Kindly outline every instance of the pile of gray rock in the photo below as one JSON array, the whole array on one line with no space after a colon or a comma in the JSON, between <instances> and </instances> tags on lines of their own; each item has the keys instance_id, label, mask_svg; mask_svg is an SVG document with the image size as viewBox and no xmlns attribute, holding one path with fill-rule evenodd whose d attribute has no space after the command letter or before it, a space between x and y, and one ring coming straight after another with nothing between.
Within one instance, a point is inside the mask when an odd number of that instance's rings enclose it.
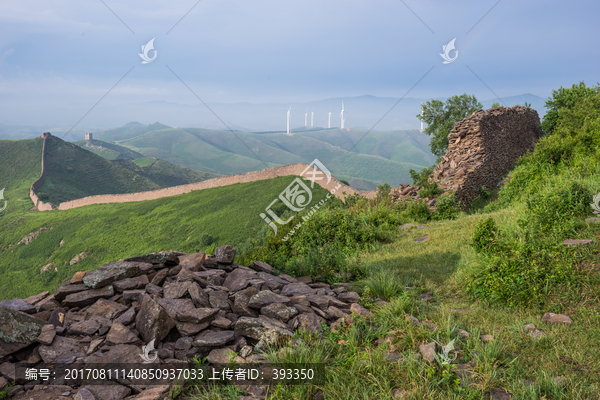
<instances>
[{"instance_id":1,"label":"pile of gray rock","mask_svg":"<svg viewBox=\"0 0 600 400\"><path fill-rule=\"evenodd\" d=\"M52 296L47 292L24 299L3 300L0 304L0 393L15 377L15 365L23 362L32 367L46 363L68 364L73 363L140 363L141 346L154 342L159 362L166 363L187 362L195 357L206 358L212 364L223 364L233 359L239 363L261 362L261 351L268 346L286 344L296 330L320 332L325 324L334 330L352 320L351 314L366 315L370 312L359 305L359 294L347 290L350 284L313 283L310 277L295 278L284 274L275 275L272 266L257 260L246 267L234 263L235 247L225 246L216 249L214 256L207 257L204 253L186 254L174 251L153 253L109 263L91 271L78 272L71 280L59 286ZM168 387L137 387L123 382L107 385L79 388L58 381L53 383L64 398L107 399L165 399ZM17 380L16 385L5 389L19 398L35 398L34 393L48 393L55 388L40 381L21 381Z\"/></svg>"},{"instance_id":2,"label":"pile of gray rock","mask_svg":"<svg viewBox=\"0 0 600 400\"><path fill-rule=\"evenodd\" d=\"M411 199L414 200L419 200L421 199L427 203L429 207L433 210L435 205L437 201L437 198L430 198L426 197L422 198L420 197L419 192L422 188L419 186L411 186L407 184L400 184L400 186L391 189L390 194L395 201L399 201Z\"/></svg>"}]
</instances>

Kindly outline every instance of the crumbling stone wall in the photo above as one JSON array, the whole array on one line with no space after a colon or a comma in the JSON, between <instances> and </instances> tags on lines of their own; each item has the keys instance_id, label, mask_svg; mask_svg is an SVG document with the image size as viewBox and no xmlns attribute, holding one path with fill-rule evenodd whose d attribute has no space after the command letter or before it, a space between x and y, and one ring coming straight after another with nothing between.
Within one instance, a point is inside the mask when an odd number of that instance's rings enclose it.
<instances>
[{"instance_id":1,"label":"crumbling stone wall","mask_svg":"<svg viewBox=\"0 0 600 400\"><path fill-rule=\"evenodd\" d=\"M535 144L541 135L540 120L537 111L523 106L515 106L511 108L499 107L487 110L480 110L454 125L449 135L449 146L441 161L434 170L430 178L438 183L443 190L451 190L455 192L456 200L461 201L464 209L480 195L481 187L484 186L490 190L496 187L508 170L512 168L517 159L529 151L533 151Z\"/></svg>"},{"instance_id":2,"label":"crumbling stone wall","mask_svg":"<svg viewBox=\"0 0 600 400\"><path fill-rule=\"evenodd\" d=\"M65 210L93 204L118 203L131 202L149 200L178 195L193 191L241 183L250 182L284 176L296 175L299 176L308 166L307 164L299 163L279 167L269 168L264 170L251 172L216 178L200 182L150 191L127 194L101 195L91 196L61 203L58 207L59 210ZM347 185L343 184L333 176L328 184L317 180L316 183L328 190L336 188L335 196L342 199L349 195L361 192Z\"/></svg>"},{"instance_id":3,"label":"crumbling stone wall","mask_svg":"<svg viewBox=\"0 0 600 400\"><path fill-rule=\"evenodd\" d=\"M54 205L50 203L46 203L39 199L39 198L35 192L44 183L45 177L45 166L46 144L48 139L52 138L51 132L45 132L39 137L44 140L42 153L41 168L41 173L39 178L32 185L30 189L30 198L34 204L34 208L40 211L49 211L55 209Z\"/></svg>"}]
</instances>

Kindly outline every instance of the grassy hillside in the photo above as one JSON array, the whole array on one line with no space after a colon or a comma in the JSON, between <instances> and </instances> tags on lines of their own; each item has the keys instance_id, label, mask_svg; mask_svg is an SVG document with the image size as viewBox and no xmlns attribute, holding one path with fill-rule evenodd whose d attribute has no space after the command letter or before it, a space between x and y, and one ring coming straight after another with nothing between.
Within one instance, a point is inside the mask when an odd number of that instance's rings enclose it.
<instances>
[{"instance_id":1,"label":"grassy hillside","mask_svg":"<svg viewBox=\"0 0 600 400\"><path fill-rule=\"evenodd\" d=\"M54 137L47 142L46 170L46 178L44 183L37 191L39 197L54 204L93 195L110 194L132 193L198 182L213 178L219 175L198 171L171 164L162 160L142 159L141 167L130 160L120 159L110 161L81 147Z\"/></svg>"},{"instance_id":2,"label":"grassy hillside","mask_svg":"<svg viewBox=\"0 0 600 400\"><path fill-rule=\"evenodd\" d=\"M0 214L0 220L5 220L8 214L15 212L22 212L34 206L29 197L29 191L31 184L39 178L41 171L41 160L43 143L43 139L37 138L36 139L20 140L0 140L0 190L5 187L4 197L8 202L6 210Z\"/></svg>"},{"instance_id":3,"label":"grassy hillside","mask_svg":"<svg viewBox=\"0 0 600 400\"><path fill-rule=\"evenodd\" d=\"M257 154L269 167L301 162L309 163L316 158L323 162L336 176L354 183L359 189L370 190L385 182L395 186L410 181L409 169L418 170L433 163L434 159L427 148L428 138L418 131L398 132L372 132L360 142L366 131L333 129L329 130L300 132L290 136L280 133L258 133L219 131L194 128L177 128L152 131L130 139L119 141L120 145L128 147L146 156L160 158L172 163L203 171L225 174L236 174L265 168L265 164L256 158ZM356 142L360 143L351 152L347 152Z\"/></svg>"},{"instance_id":4,"label":"grassy hillside","mask_svg":"<svg viewBox=\"0 0 600 400\"><path fill-rule=\"evenodd\" d=\"M112 162L77 146L52 136L47 142L46 165L46 177L44 183L37 192L40 199L56 204L62 202L92 195L128 193L159 189L161 185L138 173L131 168L125 168L118 162ZM133 167L137 168L134 163L129 162Z\"/></svg>"},{"instance_id":5,"label":"grassy hillside","mask_svg":"<svg viewBox=\"0 0 600 400\"><path fill-rule=\"evenodd\" d=\"M81 140L73 142L72 143L108 160L123 159L127 159L132 160L144 157L142 154L135 152L128 148L115 144L93 139L95 140Z\"/></svg>"},{"instance_id":6,"label":"grassy hillside","mask_svg":"<svg viewBox=\"0 0 600 400\"><path fill-rule=\"evenodd\" d=\"M228 244L241 245L269 228L259 215L294 178L289 176L274 179L203 190L172 197L136 203L93 205L65 211L42 212L24 211L10 211L0 218L0 280L0 298L24 297L46 290L50 290L80 270L92 269L104 263L130 256L168 249L194 252L205 247L200 244L203 234L211 235L218 245ZM24 236L43 227L51 228L28 245L17 245ZM89 253L87 258L72 267L68 261L81 252ZM51 270L40 275L40 268L53 261L58 271ZM315 201L319 201L326 192L316 185L314 191Z\"/></svg>"}]
</instances>

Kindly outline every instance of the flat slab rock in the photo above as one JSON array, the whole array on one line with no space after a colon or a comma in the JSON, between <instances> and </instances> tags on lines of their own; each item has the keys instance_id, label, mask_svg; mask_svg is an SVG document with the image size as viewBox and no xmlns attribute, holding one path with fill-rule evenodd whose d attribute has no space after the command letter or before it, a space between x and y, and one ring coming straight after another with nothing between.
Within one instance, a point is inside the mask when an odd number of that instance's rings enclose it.
<instances>
[{"instance_id":1,"label":"flat slab rock","mask_svg":"<svg viewBox=\"0 0 600 400\"><path fill-rule=\"evenodd\" d=\"M123 261L119 261L103 265L92 271L88 271L82 279L83 283L88 287L94 289L105 287L116 281L136 276L140 271L140 263Z\"/></svg>"},{"instance_id":2,"label":"flat slab rock","mask_svg":"<svg viewBox=\"0 0 600 400\"><path fill-rule=\"evenodd\" d=\"M562 242L563 245L570 246L574 246L587 245L593 242L593 239L567 239Z\"/></svg>"},{"instance_id":3,"label":"flat slab rock","mask_svg":"<svg viewBox=\"0 0 600 400\"><path fill-rule=\"evenodd\" d=\"M555 314L550 312L546 312L542 318L542 322L557 324L555 323L561 323L569 325L573 323L573 321L569 316L561 314Z\"/></svg>"}]
</instances>

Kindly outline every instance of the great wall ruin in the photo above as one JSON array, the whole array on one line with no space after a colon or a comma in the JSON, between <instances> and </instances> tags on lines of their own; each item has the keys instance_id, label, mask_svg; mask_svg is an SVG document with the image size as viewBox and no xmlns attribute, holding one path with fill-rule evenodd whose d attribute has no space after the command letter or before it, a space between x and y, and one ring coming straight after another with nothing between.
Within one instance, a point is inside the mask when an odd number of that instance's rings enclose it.
<instances>
[{"instance_id":1,"label":"great wall ruin","mask_svg":"<svg viewBox=\"0 0 600 400\"><path fill-rule=\"evenodd\" d=\"M533 151L535 145L541 136L540 121L537 111L523 106L515 106L511 108L501 107L477 111L470 116L455 124L449 135L449 145L441 161L434 170L430 179L438 183L442 189L454 191L456 200L460 201L464 208L480 196L483 186L488 190L494 190L505 175L513 166L517 159L529 151Z\"/></svg>"},{"instance_id":2,"label":"great wall ruin","mask_svg":"<svg viewBox=\"0 0 600 400\"><path fill-rule=\"evenodd\" d=\"M44 168L45 164L46 140L60 140L47 132L41 136L44 140L42 159L42 172L40 177L32 186L30 193L30 198L39 211L64 210L95 204L120 203L151 200L183 194L193 191L241 183L251 182L285 176L299 176L310 166L303 163L289 165L216 178L200 182L161 189L150 191L126 194L97 195L60 203L58 207L40 200L34 191L44 183L45 173ZM332 176L330 182L323 182L316 180L315 182L328 191L339 187L335 194L338 198L343 199L348 195L364 193L342 183Z\"/></svg>"},{"instance_id":3,"label":"great wall ruin","mask_svg":"<svg viewBox=\"0 0 600 400\"><path fill-rule=\"evenodd\" d=\"M449 146L441 161L430 176L430 181L435 182L446 191L453 191L464 209L480 195L482 186L490 190L495 188L519 157L532 150L541 135L539 116L535 110L520 106L515 106L511 108L503 107L477 111L470 116L455 124L449 136ZM285 176L300 176L309 165L300 163L216 178L200 182L150 191L126 194L97 195L60 203L58 207L40 200L35 192L44 182L46 145L46 140L61 140L46 132L40 137L44 139L42 158L42 171L39 179L33 183L30 192L30 197L38 211L65 210L95 204L120 203L151 200L188 193L192 191L250 182ZM329 182L314 182L329 191L339 186L334 195L343 200L349 195L359 194L368 198L374 198L377 191L363 192L342 183L333 176ZM411 198L419 199L418 188L404 184L392 190L392 194L395 200ZM432 208L435 204L435 199L425 199Z\"/></svg>"}]
</instances>

